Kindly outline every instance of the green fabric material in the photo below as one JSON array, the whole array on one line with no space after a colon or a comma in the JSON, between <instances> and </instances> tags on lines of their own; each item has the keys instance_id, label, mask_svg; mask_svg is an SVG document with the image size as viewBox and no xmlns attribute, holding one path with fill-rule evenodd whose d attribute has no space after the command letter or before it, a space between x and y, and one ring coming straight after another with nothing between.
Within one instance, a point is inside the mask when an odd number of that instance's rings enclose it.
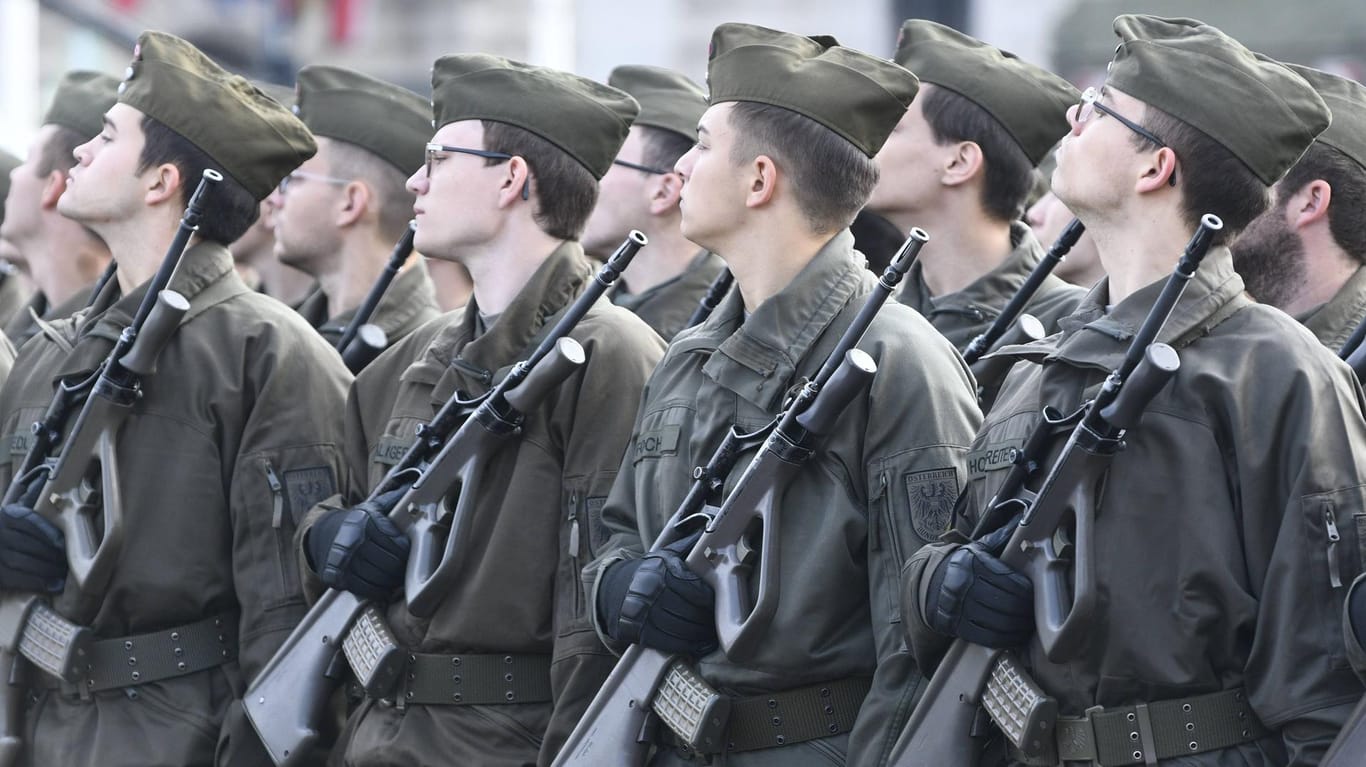
<instances>
[{"instance_id":1,"label":"green fabric material","mask_svg":"<svg viewBox=\"0 0 1366 767\"><path fill-rule=\"evenodd\" d=\"M920 81L901 65L839 45L833 37L806 37L749 24L729 23L718 26L712 36L707 77L711 104L743 100L781 107L808 117L847 139L869 157L876 154L917 93Z\"/></svg>"},{"instance_id":2,"label":"green fabric material","mask_svg":"<svg viewBox=\"0 0 1366 767\"><path fill-rule=\"evenodd\" d=\"M1109 68L1108 85L1164 111L1198 129L1228 149L1267 186L1274 184L1328 125L1331 117L1323 99L1299 76L1281 64L1258 58L1252 51L1214 27L1195 20L1138 15L1121 15L1114 20L1114 32L1121 39Z\"/></svg>"},{"instance_id":3,"label":"green fabric material","mask_svg":"<svg viewBox=\"0 0 1366 767\"><path fill-rule=\"evenodd\" d=\"M432 134L429 100L409 90L349 69L315 65L304 67L298 74L294 113L301 118L314 135L347 142L368 150L407 176L423 165L425 146Z\"/></svg>"},{"instance_id":4,"label":"green fabric material","mask_svg":"<svg viewBox=\"0 0 1366 767\"><path fill-rule=\"evenodd\" d=\"M115 77L92 71L74 70L65 74L59 82L51 104L43 119L43 124L56 124L74 131L86 140L92 139L103 130L102 116L117 102L119 82Z\"/></svg>"},{"instance_id":5,"label":"green fabric material","mask_svg":"<svg viewBox=\"0 0 1366 767\"><path fill-rule=\"evenodd\" d=\"M911 19L903 22L894 61L915 73L921 81L952 90L986 110L1007 132L1034 165L1038 165L1069 128L1065 111L1080 100L1080 92L1066 80L1044 69L951 28L924 19Z\"/></svg>"},{"instance_id":6,"label":"green fabric material","mask_svg":"<svg viewBox=\"0 0 1366 767\"><path fill-rule=\"evenodd\" d=\"M8 194L10 186L10 182L9 173L16 167L21 164L21 159L2 150L0 150L0 222L4 221L4 201Z\"/></svg>"},{"instance_id":7,"label":"green fabric material","mask_svg":"<svg viewBox=\"0 0 1366 767\"><path fill-rule=\"evenodd\" d=\"M490 120L510 124L538 135L566 152L599 179L607 172L640 108L635 99L621 90L567 72L527 64L488 54L457 54L437 59L432 73L434 128L461 120Z\"/></svg>"},{"instance_id":8,"label":"green fabric material","mask_svg":"<svg viewBox=\"0 0 1366 767\"><path fill-rule=\"evenodd\" d=\"M1301 76L1316 90L1331 112L1331 124L1318 136L1317 140L1342 152L1366 170L1366 87L1360 83L1315 69L1294 64L1286 64L1290 69Z\"/></svg>"},{"instance_id":9,"label":"green fabric material","mask_svg":"<svg viewBox=\"0 0 1366 767\"><path fill-rule=\"evenodd\" d=\"M697 125L707 106L707 96L702 88L684 75L666 68L638 65L625 65L614 68L608 78L609 85L629 93L640 104L640 114L636 117L634 124L672 131L695 141L697 134Z\"/></svg>"},{"instance_id":10,"label":"green fabric material","mask_svg":"<svg viewBox=\"0 0 1366 767\"><path fill-rule=\"evenodd\" d=\"M188 42L169 34L149 30L140 36L123 82L119 86L118 100L165 124L206 153L259 201L268 196L280 180L316 152L316 144L303 123L280 104L240 76L230 74Z\"/></svg>"}]
</instances>

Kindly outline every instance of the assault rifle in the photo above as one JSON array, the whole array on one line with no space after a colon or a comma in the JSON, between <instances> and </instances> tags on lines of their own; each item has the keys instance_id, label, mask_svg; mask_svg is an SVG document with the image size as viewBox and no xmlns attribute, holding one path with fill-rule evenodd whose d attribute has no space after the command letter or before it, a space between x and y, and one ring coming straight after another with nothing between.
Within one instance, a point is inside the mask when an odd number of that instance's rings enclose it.
<instances>
[{"instance_id":1,"label":"assault rifle","mask_svg":"<svg viewBox=\"0 0 1366 767\"><path fill-rule=\"evenodd\" d=\"M1041 339L1047 333L1039 320L1032 315L1022 313L1024 309L1043 283L1075 245L1085 231L1084 225L1074 218L1065 228L989 328L973 339L963 353L963 357L978 381L999 379L1005 371L999 369L1003 363L993 360L982 361L983 356L997 347Z\"/></svg>"},{"instance_id":2,"label":"assault rifle","mask_svg":"<svg viewBox=\"0 0 1366 767\"><path fill-rule=\"evenodd\" d=\"M411 541L403 594L410 614L430 618L462 564L454 554L465 537L487 468L500 447L518 436L526 415L586 361L582 347L568 335L647 241L642 233L633 230L576 301L569 307L528 358L520 362L488 394L468 400L454 394L427 425L419 428L413 444L371 492L369 501L396 490L404 491L388 515ZM249 687L243 698L246 714L276 765L298 765L316 741L330 696L343 675L343 655L366 690L378 696L392 687L406 657L383 623L382 608L345 591L330 588L314 605ZM353 641L350 629L359 623L385 639L381 642ZM454 501L449 496L452 488L460 488Z\"/></svg>"},{"instance_id":3,"label":"assault rifle","mask_svg":"<svg viewBox=\"0 0 1366 767\"><path fill-rule=\"evenodd\" d=\"M723 269L710 284L699 305L683 327L687 328L700 324L706 320L719 304L729 290L734 280L733 276L729 269Z\"/></svg>"},{"instance_id":4,"label":"assault rifle","mask_svg":"<svg viewBox=\"0 0 1366 767\"><path fill-rule=\"evenodd\" d=\"M706 465L695 472L695 482L653 545L652 551L688 536L701 521L704 531L686 558L686 567L711 585L716 595L716 625L721 649L728 654L747 654L763 638L779 600L779 540L781 517L776 507L788 482L814 454L820 439L831 431L847 405L870 385L877 368L872 358L856 346L929 237L917 227L911 233L813 380L808 381L772 423L750 434L732 428ZM704 684L681 658L637 644L626 651L553 762L557 766L643 765L651 742L643 735L652 711L679 736L694 744L715 747L724 733L724 700L711 695L709 704L687 709L655 705L656 694L665 684L695 691ZM723 501L719 500L727 478L742 452L758 443L760 449ZM751 579L757 574L755 597L751 599Z\"/></svg>"},{"instance_id":5,"label":"assault rifle","mask_svg":"<svg viewBox=\"0 0 1366 767\"><path fill-rule=\"evenodd\" d=\"M344 330L336 345L346 366L356 374L388 346L387 334L377 326L368 323L398 272L413 252L416 221L410 221L404 233L394 247L385 268Z\"/></svg>"},{"instance_id":6,"label":"assault rifle","mask_svg":"<svg viewBox=\"0 0 1366 767\"><path fill-rule=\"evenodd\" d=\"M223 178L219 172L206 169L180 221L179 228L135 315L97 370L81 382L60 382L42 420L33 425L33 440L4 495L3 504L16 503L37 485L41 487L33 509L60 529L65 539L70 581L83 594L98 595L107 586L120 552L123 534L123 510L118 482L118 454L116 442L120 427L142 394L143 381L155 373L157 359L190 306L183 296L166 288L202 218L211 188ZM24 658L53 676L72 682L95 639L89 629L73 623L50 608L46 595L5 592L0 595L0 666L8 683L0 692L0 767L14 764L23 746L18 728L22 717ZM73 426L63 433L71 416L79 405ZM60 445L56 458L49 454Z\"/></svg>"},{"instance_id":7,"label":"assault rifle","mask_svg":"<svg viewBox=\"0 0 1366 767\"><path fill-rule=\"evenodd\" d=\"M1097 597L1092 532L1099 485L1129 429L1135 427L1147 405L1177 372L1180 360L1171 346L1155 341L1223 222L1207 213L1134 338L1120 367L1109 375L1095 399L1066 416L1049 407L985 511L978 529L996 529L988 520L1009 519L1016 527L1000 558L1006 564L1029 575L1033 583L1037 634L1046 655L1054 663L1077 656L1090 630ZM980 705L1031 763L1051 763L1057 705L1022 672L1010 653L960 641L954 641L894 748L889 764L895 767L972 767L981 757L972 730ZM1024 485L1036 473L1053 434L1071 428L1070 436L1035 493ZM1055 538L1070 522L1075 525L1073 555L1069 557Z\"/></svg>"}]
</instances>

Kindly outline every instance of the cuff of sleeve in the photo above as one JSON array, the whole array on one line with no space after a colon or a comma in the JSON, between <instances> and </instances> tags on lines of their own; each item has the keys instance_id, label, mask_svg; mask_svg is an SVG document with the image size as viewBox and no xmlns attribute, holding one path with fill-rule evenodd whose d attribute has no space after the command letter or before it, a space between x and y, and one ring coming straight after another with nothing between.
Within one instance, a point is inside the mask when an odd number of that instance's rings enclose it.
<instances>
[{"instance_id":1,"label":"cuff of sleeve","mask_svg":"<svg viewBox=\"0 0 1366 767\"><path fill-rule=\"evenodd\" d=\"M1354 593L1359 590L1366 589L1366 573L1358 576L1349 588L1344 601L1343 616L1343 628L1348 660L1359 678L1366 684L1366 636L1358 636L1354 630L1349 610Z\"/></svg>"},{"instance_id":2,"label":"cuff of sleeve","mask_svg":"<svg viewBox=\"0 0 1366 767\"><path fill-rule=\"evenodd\" d=\"M326 589L319 576L309 563L305 543L308 532L320 518L334 511L345 508L342 495L338 494L325 499L309 510L297 526L293 543L297 558L301 582L305 596L309 604L316 602Z\"/></svg>"},{"instance_id":3,"label":"cuff of sleeve","mask_svg":"<svg viewBox=\"0 0 1366 767\"><path fill-rule=\"evenodd\" d=\"M608 568L618 562L638 558L637 553L623 548L612 551L588 565L582 570L581 579L584 590L588 597L587 605L593 628L600 640L613 654L620 656L628 646L612 640L600 622L597 606L599 593L600 575Z\"/></svg>"},{"instance_id":4,"label":"cuff of sleeve","mask_svg":"<svg viewBox=\"0 0 1366 767\"><path fill-rule=\"evenodd\" d=\"M923 608L932 574L941 562L960 545L939 543L926 545L916 552L903 566L901 576L902 619L908 646L923 674L929 676L948 647L951 639L933 630L928 624Z\"/></svg>"}]
</instances>

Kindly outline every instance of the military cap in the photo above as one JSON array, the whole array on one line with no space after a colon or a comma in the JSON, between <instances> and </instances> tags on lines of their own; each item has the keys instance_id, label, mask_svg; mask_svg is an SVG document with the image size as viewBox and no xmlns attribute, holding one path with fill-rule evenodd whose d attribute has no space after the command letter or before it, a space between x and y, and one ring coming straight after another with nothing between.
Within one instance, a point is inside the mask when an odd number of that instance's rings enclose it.
<instances>
[{"instance_id":1,"label":"military cap","mask_svg":"<svg viewBox=\"0 0 1366 767\"><path fill-rule=\"evenodd\" d=\"M904 22L899 34L895 61L915 73L920 80L953 91L987 111L1023 151L1031 163L1037 166L1069 128L1066 111L1080 100L1080 92L1063 78L1018 58L1015 54L1001 50L951 28L926 20L912 19Z\"/></svg>"},{"instance_id":2,"label":"military cap","mask_svg":"<svg viewBox=\"0 0 1366 767\"><path fill-rule=\"evenodd\" d=\"M287 109L292 109L295 102L295 89L281 84L259 80L250 80L251 84Z\"/></svg>"},{"instance_id":3,"label":"military cap","mask_svg":"<svg viewBox=\"0 0 1366 767\"><path fill-rule=\"evenodd\" d=\"M59 82L51 103L42 124L55 124L73 131L88 142L103 131L103 115L116 103L119 82L115 77L92 71L75 70L65 74Z\"/></svg>"},{"instance_id":4,"label":"military cap","mask_svg":"<svg viewBox=\"0 0 1366 767\"><path fill-rule=\"evenodd\" d=\"M0 222L4 221L4 210L5 200L8 194L10 186L10 172L21 164L21 160L5 151L0 149Z\"/></svg>"},{"instance_id":5,"label":"military cap","mask_svg":"<svg viewBox=\"0 0 1366 767\"><path fill-rule=\"evenodd\" d=\"M539 136L558 147L600 179L610 167L640 109L635 99L621 90L569 73L486 54L457 54L437 59L432 73L434 128L462 120L489 120L513 125Z\"/></svg>"},{"instance_id":6,"label":"military cap","mask_svg":"<svg viewBox=\"0 0 1366 767\"><path fill-rule=\"evenodd\" d=\"M164 124L203 151L258 200L263 200L281 180L315 153L316 145L304 124L288 110L240 76L229 74L190 43L167 33L149 31L142 34L134 50L134 58L119 89L119 100Z\"/></svg>"},{"instance_id":7,"label":"military cap","mask_svg":"<svg viewBox=\"0 0 1366 767\"><path fill-rule=\"evenodd\" d=\"M692 140L697 138L697 124L708 106L706 94L696 83L679 73L659 67L636 65L625 65L614 68L608 78L609 85L621 89L636 99L640 106L640 112L633 124L671 131Z\"/></svg>"},{"instance_id":8,"label":"military cap","mask_svg":"<svg viewBox=\"0 0 1366 767\"><path fill-rule=\"evenodd\" d=\"M1261 58L1219 30L1196 20L1124 14L1114 19L1114 30L1120 39L1106 83L1193 126L1226 148L1266 185L1273 185L1298 159L1314 138L1328 126L1331 116L1321 97L1300 77L1283 65Z\"/></svg>"},{"instance_id":9,"label":"military cap","mask_svg":"<svg viewBox=\"0 0 1366 767\"><path fill-rule=\"evenodd\" d=\"M905 112L920 87L916 76L898 64L841 46L832 36L806 37L749 24L729 23L718 26L712 36L709 55L708 82L711 104L735 101L755 102L785 108L813 120L849 141L867 156L874 157Z\"/></svg>"},{"instance_id":10,"label":"military cap","mask_svg":"<svg viewBox=\"0 0 1366 767\"><path fill-rule=\"evenodd\" d=\"M304 122L313 134L358 145L384 160L407 176L423 165L425 146L431 136L431 105L427 99L406 89L352 70L339 67L314 65L303 68L298 74L294 111Z\"/></svg>"},{"instance_id":11,"label":"military cap","mask_svg":"<svg viewBox=\"0 0 1366 767\"><path fill-rule=\"evenodd\" d=\"M1332 116L1330 126L1317 136L1316 140L1334 148L1346 155L1366 170L1366 87L1358 82L1308 67L1292 64L1286 64L1290 69L1305 79L1327 104Z\"/></svg>"}]
</instances>

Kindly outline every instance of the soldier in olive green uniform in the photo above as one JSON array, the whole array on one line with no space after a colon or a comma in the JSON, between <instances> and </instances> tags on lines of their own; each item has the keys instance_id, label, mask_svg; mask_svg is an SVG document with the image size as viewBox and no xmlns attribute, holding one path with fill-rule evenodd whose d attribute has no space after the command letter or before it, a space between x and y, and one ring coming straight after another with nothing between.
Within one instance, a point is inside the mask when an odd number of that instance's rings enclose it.
<instances>
[{"instance_id":1,"label":"soldier in olive green uniform","mask_svg":"<svg viewBox=\"0 0 1366 767\"><path fill-rule=\"evenodd\" d=\"M345 480L339 418L350 375L315 333L279 303L247 289L237 277L225 246L250 225L264 196L315 148L303 124L239 77L229 75L187 42L163 33L142 34L116 104L108 110L101 135L74 150L77 161L59 205L62 214L88 225L108 243L120 270L87 313L58 323L26 345L15 374L0 392L0 425L9 447L0 457L0 479L6 481L26 450L30 424L45 412L56 380L81 381L91 375L129 322L175 234L178 221L203 168L217 168L224 177L211 194L203 222L169 286L189 300L189 310L116 438L124 522L122 545L108 586L99 594L62 586L67 561L59 532L20 504L5 506L0 517L0 585L41 578L55 588L53 607L71 621L89 626L97 640L91 661L72 685L33 671L32 702L23 716L24 765L211 765L221 738L220 763L244 764L237 748L255 736L235 708L238 696L300 618L305 606L292 545L296 519ZM29 541L26 559L10 556L22 539ZM35 533L48 541L34 550Z\"/></svg>"},{"instance_id":2,"label":"soldier in olive green uniform","mask_svg":"<svg viewBox=\"0 0 1366 767\"><path fill-rule=\"evenodd\" d=\"M97 136L102 131L102 115L116 102L118 82L115 78L94 72L74 71L64 75L42 124L30 147L26 161L16 169L7 207L12 213L0 230L0 235L14 246L38 289L25 306L4 328L6 336L19 348L39 330L38 318L48 322L69 316L87 305L96 282L110 263L110 253L104 242L86 227L61 215L56 204L65 187L67 174L74 163L73 149Z\"/></svg>"},{"instance_id":3,"label":"soldier in olive green uniform","mask_svg":"<svg viewBox=\"0 0 1366 767\"><path fill-rule=\"evenodd\" d=\"M362 702L350 718L333 755L343 765L548 764L611 668L612 657L593 632L578 582L605 498L622 457L641 390L664 346L655 333L634 315L601 299L572 332L587 353L587 362L529 413L519 435L490 467L455 555L461 559L454 583L429 620L415 618L395 590L402 582L407 543L373 502L340 511L336 504L361 500L412 443L417 431L451 395L480 396L527 357L592 277L595 267L576 242L591 209L598 183L624 139L638 106L628 94L577 76L485 55L444 56L433 69L435 127L425 167L408 180L417 195L415 247L430 257L462 261L474 279L474 296L464 310L427 324L379 357L355 382L347 408L347 460L359 482L345 495L312 513L301 545L306 571L327 585L374 597L396 597L385 615L411 660L398 690ZM518 663L516 679L489 689L460 681L506 674L505 658ZM383 565L367 569L377 554Z\"/></svg>"},{"instance_id":4,"label":"soldier in olive green uniform","mask_svg":"<svg viewBox=\"0 0 1366 767\"><path fill-rule=\"evenodd\" d=\"M970 376L953 348L920 316L894 301L882 308L860 345L879 365L868 393L858 396L776 504L780 516L781 590L776 613L755 653L733 658L716 649L711 590L690 574L677 551L645 552L691 487L693 467L705 463L730 428L750 431L770 422L794 387L817 372L876 284L847 229L877 181L876 153L917 92L917 78L898 65L843 47L828 37L808 38L744 24L724 24L713 35L709 68L712 105L701 120L698 145L675 166L684 179L682 232L726 261L737 284L705 323L679 334L650 380L626 458L603 515L610 539L594 539L597 558L584 572L600 631L618 646L631 641L693 657L701 678L734 701L723 759L731 765L881 764L908 713L921 677L900 636L896 577L903 559L944 530L964 477L965 448L980 420ZM676 764L697 758L661 726L653 764ZM634 599L660 577L666 585L634 626L620 617L628 594ZM797 710L826 711L804 723Z\"/></svg>"},{"instance_id":5,"label":"soldier in olive green uniform","mask_svg":"<svg viewBox=\"0 0 1366 767\"><path fill-rule=\"evenodd\" d=\"M278 206L273 216L276 255L283 264L305 271L320 280L314 300L326 307L318 331L334 345L387 265L394 244L405 234L412 212L413 194L403 187L408 175L422 165L424 145L431 132L429 101L408 90L345 68L311 65L298 72L296 113L319 140L319 151L285 179L272 201ZM385 332L390 345L438 315L434 289L420 257L411 255L368 321Z\"/></svg>"},{"instance_id":6,"label":"soldier in olive green uniform","mask_svg":"<svg viewBox=\"0 0 1366 767\"><path fill-rule=\"evenodd\" d=\"M697 123L707 106L705 93L696 84L677 72L649 66L618 66L609 76L608 84L630 93L642 108L613 164L601 181L598 202L586 227L583 242L588 253L604 258L634 229L642 230L651 242L613 289L612 301L636 313L667 341L686 325L712 281L724 269L720 259L686 239L679 230L682 178L673 170L675 162L695 143Z\"/></svg>"},{"instance_id":7,"label":"soldier in olive green uniform","mask_svg":"<svg viewBox=\"0 0 1366 767\"><path fill-rule=\"evenodd\" d=\"M926 20L908 20L902 25L895 60L915 72L926 85L877 156L882 176L868 206L901 227L924 226L932 235L902 287L899 299L927 317L960 351L987 328L1041 260L1045 249L1020 220L1034 177L1032 171L1066 130L1065 110L1078 99L1076 89L1057 76L959 32ZM1025 308L1052 333L1058 320L1073 310L1085 292L1050 275ZM986 391L992 391L1000 381L978 381Z\"/></svg>"},{"instance_id":8,"label":"soldier in olive green uniform","mask_svg":"<svg viewBox=\"0 0 1366 767\"><path fill-rule=\"evenodd\" d=\"M1130 432L1099 487L1093 533L1098 599L1087 641L1073 657L1050 660L1033 634L1033 590L983 544L927 546L907 564L903 612L916 658L933 664L948 635L991 646L1022 645L1034 678L1059 704L1058 753L1064 761L1102 764L1315 765L1363 690L1347 666L1342 636L1343 593L1360 568L1366 493L1359 476L1366 449L1360 389L1347 368L1288 316L1250 301L1223 242L1267 207L1268 190L1330 120L1324 102L1304 80L1279 64L1264 62L1216 29L1192 20L1121 15L1113 24L1120 41L1105 85L1069 114L1072 128L1059 150L1052 188L1095 235L1107 274L1054 338L1001 351L1018 359L974 444L961 529L969 529L1000 484L1010 462L991 458L1021 444L1038 423L1043 405L1069 413L1091 396L1120 361L1203 213L1220 215L1225 226L1158 337L1181 354L1180 368Z\"/></svg>"},{"instance_id":9,"label":"soldier in olive green uniform","mask_svg":"<svg viewBox=\"0 0 1366 767\"><path fill-rule=\"evenodd\" d=\"M22 310L24 304L28 297L29 286L10 260L17 257L16 247L0 238L0 259L7 259L0 262L0 325L7 323ZM0 225L5 220L5 199L8 195L10 187L10 173L21 164L22 160L0 149Z\"/></svg>"}]
</instances>

